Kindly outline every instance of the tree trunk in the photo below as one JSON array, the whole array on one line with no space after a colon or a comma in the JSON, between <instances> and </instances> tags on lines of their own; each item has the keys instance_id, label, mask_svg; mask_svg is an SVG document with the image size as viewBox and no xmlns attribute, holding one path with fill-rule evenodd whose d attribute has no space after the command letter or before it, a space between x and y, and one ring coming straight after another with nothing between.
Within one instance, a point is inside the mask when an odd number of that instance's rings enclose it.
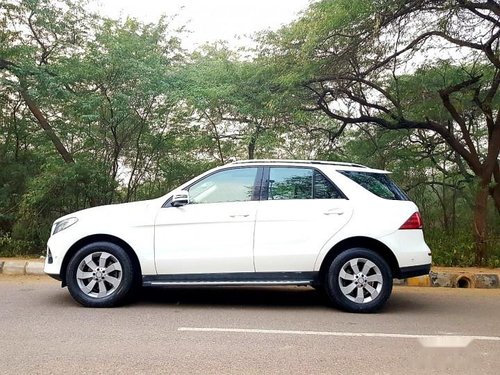
<instances>
[{"instance_id":1,"label":"tree trunk","mask_svg":"<svg viewBox=\"0 0 500 375\"><path fill-rule=\"evenodd\" d=\"M474 209L474 226L473 230L476 246L475 261L476 265L482 265L487 258L488 253L487 244L487 202L489 194L487 181L485 184L485 180L482 180L476 195Z\"/></svg>"},{"instance_id":2,"label":"tree trunk","mask_svg":"<svg viewBox=\"0 0 500 375\"><path fill-rule=\"evenodd\" d=\"M456 231L456 212L457 194L458 188L455 184L455 188L453 189L452 200L452 234L455 235Z\"/></svg>"},{"instance_id":3,"label":"tree trunk","mask_svg":"<svg viewBox=\"0 0 500 375\"><path fill-rule=\"evenodd\" d=\"M63 144L50 125L48 121L28 92L28 86L23 76L16 72L16 70L19 66L7 60L0 58L0 70L7 69L18 78L20 85L20 89L19 91L24 101L42 128L66 163L74 163L74 160L72 156Z\"/></svg>"},{"instance_id":4,"label":"tree trunk","mask_svg":"<svg viewBox=\"0 0 500 375\"><path fill-rule=\"evenodd\" d=\"M495 185L491 188L490 189L490 193L494 201L496 209L500 215L500 168L498 164L497 162L497 164L494 171L494 181Z\"/></svg>"},{"instance_id":5,"label":"tree trunk","mask_svg":"<svg viewBox=\"0 0 500 375\"><path fill-rule=\"evenodd\" d=\"M21 96L32 113L37 120L39 124L42 128L66 163L74 163L74 160L72 156L63 144L59 138L50 125L48 121L34 101L30 96L27 91L23 86L20 91Z\"/></svg>"},{"instance_id":6,"label":"tree trunk","mask_svg":"<svg viewBox=\"0 0 500 375\"><path fill-rule=\"evenodd\" d=\"M253 136L252 136L248 145L248 159L251 160L255 158L256 139L254 136Z\"/></svg>"},{"instance_id":7,"label":"tree trunk","mask_svg":"<svg viewBox=\"0 0 500 375\"><path fill-rule=\"evenodd\" d=\"M491 195L492 195L495 205L496 208L499 214L500 214L500 182L496 182L496 184L492 191Z\"/></svg>"},{"instance_id":8,"label":"tree trunk","mask_svg":"<svg viewBox=\"0 0 500 375\"><path fill-rule=\"evenodd\" d=\"M262 121L260 122L257 121L256 126L254 130L251 135L248 145L248 159L251 160L255 158L256 143L261 132L261 129Z\"/></svg>"}]
</instances>

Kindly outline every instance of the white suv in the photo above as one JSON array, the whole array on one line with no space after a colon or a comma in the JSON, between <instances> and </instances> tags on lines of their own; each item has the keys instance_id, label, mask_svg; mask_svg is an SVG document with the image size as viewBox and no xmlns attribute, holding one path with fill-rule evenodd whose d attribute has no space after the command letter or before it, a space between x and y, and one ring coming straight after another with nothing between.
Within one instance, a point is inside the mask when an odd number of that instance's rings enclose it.
<instances>
[{"instance_id":1,"label":"white suv","mask_svg":"<svg viewBox=\"0 0 500 375\"><path fill-rule=\"evenodd\" d=\"M392 289L392 279L426 274L430 271L431 253L423 238L421 217L416 206L388 177L386 172L356 164L318 161L252 160L231 163L211 170L191 180L161 198L146 201L97 207L84 210L62 217L54 223L48 243L45 272L66 284L73 298L84 306L107 307L123 303L138 286L310 285L324 291L336 306L351 312L372 312L381 308L390 296Z\"/></svg>"}]
</instances>

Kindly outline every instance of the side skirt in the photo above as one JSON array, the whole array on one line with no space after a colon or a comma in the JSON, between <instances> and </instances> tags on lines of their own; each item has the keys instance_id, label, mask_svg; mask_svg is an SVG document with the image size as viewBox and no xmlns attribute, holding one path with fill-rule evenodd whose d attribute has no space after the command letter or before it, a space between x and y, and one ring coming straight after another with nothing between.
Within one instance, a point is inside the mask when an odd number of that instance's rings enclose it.
<instances>
[{"instance_id":1,"label":"side skirt","mask_svg":"<svg viewBox=\"0 0 500 375\"><path fill-rule=\"evenodd\" d=\"M315 284L318 276L318 272L248 272L244 273L222 273L200 274L183 274L161 275L149 275L143 276L143 286L238 286L291 285L308 285Z\"/></svg>"}]
</instances>

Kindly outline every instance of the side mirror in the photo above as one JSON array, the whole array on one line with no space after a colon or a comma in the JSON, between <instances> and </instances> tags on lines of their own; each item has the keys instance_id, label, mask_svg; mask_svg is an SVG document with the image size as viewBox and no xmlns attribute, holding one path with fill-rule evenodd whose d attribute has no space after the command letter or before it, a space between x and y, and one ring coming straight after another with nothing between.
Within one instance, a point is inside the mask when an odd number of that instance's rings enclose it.
<instances>
[{"instance_id":1,"label":"side mirror","mask_svg":"<svg viewBox=\"0 0 500 375\"><path fill-rule=\"evenodd\" d=\"M172 197L171 204L174 207L180 207L189 204L189 192L186 190L181 190L174 192L174 193Z\"/></svg>"}]
</instances>

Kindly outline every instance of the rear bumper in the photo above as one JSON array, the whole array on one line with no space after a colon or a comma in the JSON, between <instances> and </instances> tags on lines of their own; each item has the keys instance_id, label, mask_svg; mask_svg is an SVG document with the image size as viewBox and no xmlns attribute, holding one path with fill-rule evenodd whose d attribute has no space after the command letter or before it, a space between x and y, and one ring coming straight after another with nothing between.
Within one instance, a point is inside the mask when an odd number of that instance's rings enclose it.
<instances>
[{"instance_id":1,"label":"rear bumper","mask_svg":"<svg viewBox=\"0 0 500 375\"><path fill-rule=\"evenodd\" d=\"M394 275L394 277L401 279L407 278L424 275L428 275L430 271L431 267L431 264L424 264L426 265L421 265L405 267L400 268L399 273L398 275Z\"/></svg>"},{"instance_id":2,"label":"rear bumper","mask_svg":"<svg viewBox=\"0 0 500 375\"><path fill-rule=\"evenodd\" d=\"M399 268L399 272L402 278L424 275L429 272L432 261L431 251L425 242L422 230L417 229L413 230L398 230L390 234L377 239L385 244L393 253L395 255ZM395 270L395 277L399 277L396 273L397 270Z\"/></svg>"}]
</instances>

